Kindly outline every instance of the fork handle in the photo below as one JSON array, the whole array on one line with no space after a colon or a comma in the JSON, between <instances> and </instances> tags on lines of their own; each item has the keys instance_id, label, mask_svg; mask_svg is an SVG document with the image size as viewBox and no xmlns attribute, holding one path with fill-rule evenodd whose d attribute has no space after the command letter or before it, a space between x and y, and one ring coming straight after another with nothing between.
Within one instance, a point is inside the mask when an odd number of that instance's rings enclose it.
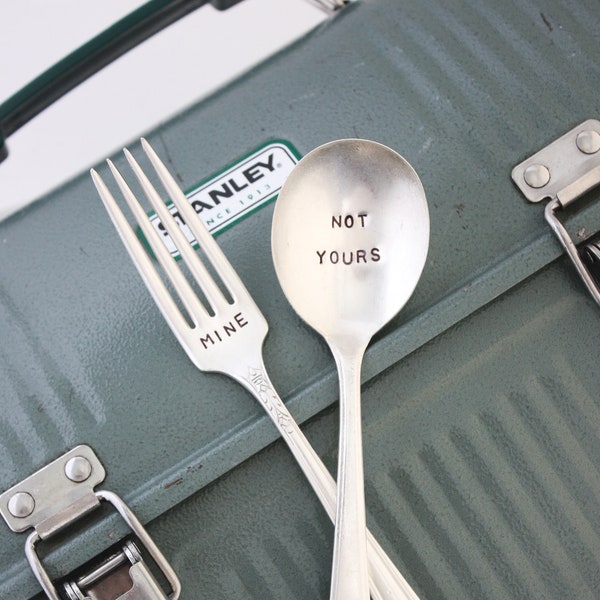
<instances>
[{"instance_id":1,"label":"fork handle","mask_svg":"<svg viewBox=\"0 0 600 600\"><path fill-rule=\"evenodd\" d=\"M333 523L335 524L337 487L335 481L305 436L271 383L261 359L256 366L250 366L235 377L261 404L274 423L315 492ZM367 553L369 568L369 584L370 592L372 600L419 600L419 598L371 533L367 529Z\"/></svg>"}]
</instances>

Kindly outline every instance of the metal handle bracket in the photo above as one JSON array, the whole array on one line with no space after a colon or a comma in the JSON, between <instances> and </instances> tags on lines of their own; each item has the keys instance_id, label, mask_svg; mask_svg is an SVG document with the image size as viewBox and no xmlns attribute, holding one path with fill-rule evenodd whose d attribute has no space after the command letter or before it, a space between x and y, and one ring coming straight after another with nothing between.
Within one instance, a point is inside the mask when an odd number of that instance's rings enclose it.
<instances>
[{"instance_id":1,"label":"metal handle bracket","mask_svg":"<svg viewBox=\"0 0 600 600\"><path fill-rule=\"evenodd\" d=\"M114 493L107 491L94 491L95 487L104 481L106 471L90 446L79 445L0 495L0 513L11 530L18 533L33 528L25 543L25 553L34 575L50 600L60 600L58 590L48 574L37 552L37 544L74 525L84 516L100 507L103 502L110 504L118 512L168 581L171 590L169 595L161 591L134 544L126 544L123 548L124 556L130 560L129 573L132 585L119 598L135 600L175 600L180 596L181 587L176 575L143 526L126 504ZM111 585L109 574L111 570L104 565L103 584ZM70 592L66 587L67 593L75 593L78 585L71 584ZM88 598L82 595L71 598Z\"/></svg>"},{"instance_id":2,"label":"metal handle bracket","mask_svg":"<svg viewBox=\"0 0 600 600\"><path fill-rule=\"evenodd\" d=\"M519 164L514 167L511 174L514 182L529 202L536 203L549 198L545 211L545 218L570 258L586 287L596 302L600 306L600 288L588 266L584 262L575 244L558 217L558 213L600 184L600 121L593 119L585 121Z\"/></svg>"}]
</instances>

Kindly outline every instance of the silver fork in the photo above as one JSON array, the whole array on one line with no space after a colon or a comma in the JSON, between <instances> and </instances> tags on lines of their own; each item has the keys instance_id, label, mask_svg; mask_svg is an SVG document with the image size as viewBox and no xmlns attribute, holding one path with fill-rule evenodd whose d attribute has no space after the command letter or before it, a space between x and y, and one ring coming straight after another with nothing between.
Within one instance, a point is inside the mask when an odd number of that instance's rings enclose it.
<instances>
[{"instance_id":1,"label":"silver fork","mask_svg":"<svg viewBox=\"0 0 600 600\"><path fill-rule=\"evenodd\" d=\"M192 324L188 323L140 241L99 174L92 168L91 175L100 196L120 236L148 289L173 332L192 361L199 370L220 372L234 379L254 395L270 417L290 449L331 519L335 522L336 506L336 483L304 435L270 382L262 357L262 346L268 330L267 322L242 282L214 239L202 223L177 184L146 140L141 139L142 146L172 201L232 298L226 298L133 156L126 148L124 153L147 198L178 250L189 272L201 289L210 307L210 312L200 300L190 283L150 222L146 213L113 163L106 161L128 205L160 265L176 291ZM370 532L368 532L368 553L371 597L375 600L418 600L417 596Z\"/></svg>"}]
</instances>

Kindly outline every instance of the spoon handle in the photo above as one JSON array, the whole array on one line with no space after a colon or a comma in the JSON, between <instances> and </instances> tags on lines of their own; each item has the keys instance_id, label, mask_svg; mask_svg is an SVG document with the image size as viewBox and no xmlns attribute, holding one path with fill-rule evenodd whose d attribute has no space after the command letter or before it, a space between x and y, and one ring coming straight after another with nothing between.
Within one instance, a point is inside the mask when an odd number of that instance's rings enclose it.
<instances>
[{"instance_id":1,"label":"spoon handle","mask_svg":"<svg viewBox=\"0 0 600 600\"><path fill-rule=\"evenodd\" d=\"M340 386L340 418L337 503L331 588L330 600L369 600L366 523L364 489L360 396L360 376L362 359L366 345L360 344L358 348L348 350L337 347L332 349L338 369Z\"/></svg>"},{"instance_id":2,"label":"spoon handle","mask_svg":"<svg viewBox=\"0 0 600 600\"><path fill-rule=\"evenodd\" d=\"M282 436L332 521L335 523L336 513L336 482L298 425L277 393L268 376L262 360L257 359L252 367L242 368L235 376L238 382L251 392L264 407ZM371 533L367 531L367 539L370 581L370 592L372 600L417 600L419 598Z\"/></svg>"}]
</instances>

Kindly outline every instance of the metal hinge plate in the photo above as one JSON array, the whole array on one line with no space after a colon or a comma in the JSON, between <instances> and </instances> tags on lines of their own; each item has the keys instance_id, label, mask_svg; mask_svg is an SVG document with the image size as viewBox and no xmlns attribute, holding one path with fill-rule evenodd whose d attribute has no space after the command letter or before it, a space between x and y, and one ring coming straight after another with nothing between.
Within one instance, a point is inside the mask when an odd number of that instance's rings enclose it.
<instances>
[{"instance_id":1,"label":"metal hinge plate","mask_svg":"<svg viewBox=\"0 0 600 600\"><path fill-rule=\"evenodd\" d=\"M105 480L105 469L91 448L85 445L80 445L0 495L0 513L12 531L21 533L33 526L43 539L77 519L83 514L96 507L99 502L93 494L94 488Z\"/></svg>"},{"instance_id":2,"label":"metal hinge plate","mask_svg":"<svg viewBox=\"0 0 600 600\"><path fill-rule=\"evenodd\" d=\"M558 214L589 191L600 184L600 121L591 119L582 123L516 166L512 171L512 178L528 201L536 203L548 198L550 199L545 209L545 218L573 263L582 280L595 301L600 305L600 287L596 277L582 259L582 253L589 265L595 265L600 257L600 249L597 244L592 243L580 253L571 237L559 219Z\"/></svg>"}]
</instances>

